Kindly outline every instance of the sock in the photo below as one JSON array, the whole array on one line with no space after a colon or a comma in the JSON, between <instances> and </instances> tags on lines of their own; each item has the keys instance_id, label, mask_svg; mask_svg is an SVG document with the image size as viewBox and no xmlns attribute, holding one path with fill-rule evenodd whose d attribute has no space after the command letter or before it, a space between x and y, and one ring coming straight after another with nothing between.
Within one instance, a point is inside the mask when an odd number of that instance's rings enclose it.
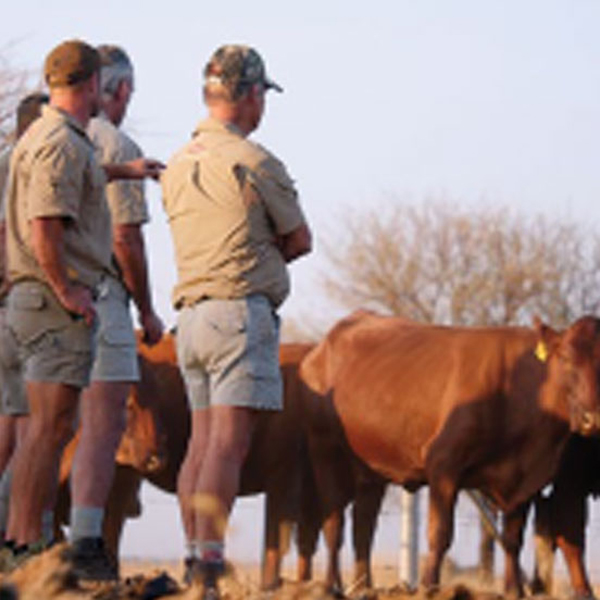
<instances>
[{"instance_id":1,"label":"sock","mask_svg":"<svg viewBox=\"0 0 600 600\"><path fill-rule=\"evenodd\" d=\"M0 479L0 530L6 531L8 520L8 515L10 496L10 490L12 477L12 473L9 469L5 469Z\"/></svg>"},{"instance_id":2,"label":"sock","mask_svg":"<svg viewBox=\"0 0 600 600\"><path fill-rule=\"evenodd\" d=\"M42 540L44 544L49 545L54 539L54 511L46 509L42 514Z\"/></svg>"},{"instance_id":3,"label":"sock","mask_svg":"<svg viewBox=\"0 0 600 600\"><path fill-rule=\"evenodd\" d=\"M210 540L205 541L197 541L201 560L206 563L221 564L224 562L224 544L222 541Z\"/></svg>"},{"instance_id":4,"label":"sock","mask_svg":"<svg viewBox=\"0 0 600 600\"><path fill-rule=\"evenodd\" d=\"M78 507L76 506L71 509L70 521L71 525L70 532L70 538L71 542L84 538L102 538L102 529L104 514L104 509L99 507Z\"/></svg>"},{"instance_id":5,"label":"sock","mask_svg":"<svg viewBox=\"0 0 600 600\"><path fill-rule=\"evenodd\" d=\"M188 540L186 544L187 556L191 558L196 558L200 559L201 555L200 546L199 547L200 542L196 540Z\"/></svg>"}]
</instances>

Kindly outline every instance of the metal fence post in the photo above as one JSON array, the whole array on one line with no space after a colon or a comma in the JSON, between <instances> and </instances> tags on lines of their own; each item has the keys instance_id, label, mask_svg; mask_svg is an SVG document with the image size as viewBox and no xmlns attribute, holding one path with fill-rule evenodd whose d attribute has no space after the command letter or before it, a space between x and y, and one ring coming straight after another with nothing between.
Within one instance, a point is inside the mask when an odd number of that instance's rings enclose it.
<instances>
[{"instance_id":1,"label":"metal fence post","mask_svg":"<svg viewBox=\"0 0 600 600\"><path fill-rule=\"evenodd\" d=\"M416 587L418 582L419 558L419 492L410 493L403 489L400 490L400 506L401 510L400 521L400 541L399 564L399 578L401 582L412 588Z\"/></svg>"}]
</instances>

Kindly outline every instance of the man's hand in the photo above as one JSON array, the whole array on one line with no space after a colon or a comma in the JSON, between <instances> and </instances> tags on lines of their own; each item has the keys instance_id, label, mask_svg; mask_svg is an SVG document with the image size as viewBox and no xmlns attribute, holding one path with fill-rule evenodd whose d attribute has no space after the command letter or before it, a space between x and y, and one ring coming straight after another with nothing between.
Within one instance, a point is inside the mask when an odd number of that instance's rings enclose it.
<instances>
[{"instance_id":1,"label":"man's hand","mask_svg":"<svg viewBox=\"0 0 600 600\"><path fill-rule=\"evenodd\" d=\"M72 314L83 318L88 326L93 326L96 316L96 312L94 307L92 293L86 286L78 283L71 283L58 295L58 299L67 311Z\"/></svg>"},{"instance_id":2,"label":"man's hand","mask_svg":"<svg viewBox=\"0 0 600 600\"><path fill-rule=\"evenodd\" d=\"M165 164L155 159L147 158L139 158L128 162L120 163L104 164L103 166L108 182L120 179L130 180L133 179L139 180L148 177L158 180L162 171L165 167Z\"/></svg>"},{"instance_id":3,"label":"man's hand","mask_svg":"<svg viewBox=\"0 0 600 600\"><path fill-rule=\"evenodd\" d=\"M150 312L143 315L140 314L140 321L143 331L142 341L149 346L153 346L161 340L163 334L164 326L161 320L156 313Z\"/></svg>"},{"instance_id":4,"label":"man's hand","mask_svg":"<svg viewBox=\"0 0 600 600\"><path fill-rule=\"evenodd\" d=\"M155 180L158 180L162 171L165 167L165 164L155 159L147 158L140 158L128 162L127 164L131 170L132 175L131 179L141 179L149 177Z\"/></svg>"}]
</instances>

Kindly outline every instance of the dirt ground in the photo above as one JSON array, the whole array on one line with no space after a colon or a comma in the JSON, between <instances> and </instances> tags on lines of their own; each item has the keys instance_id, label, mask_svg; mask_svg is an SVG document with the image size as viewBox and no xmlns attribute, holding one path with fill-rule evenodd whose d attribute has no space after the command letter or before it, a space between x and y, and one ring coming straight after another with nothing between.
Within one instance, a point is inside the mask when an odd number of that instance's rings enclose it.
<instances>
[{"instance_id":1,"label":"dirt ground","mask_svg":"<svg viewBox=\"0 0 600 600\"><path fill-rule=\"evenodd\" d=\"M200 600L202 596L199 588L186 588L181 584L183 571L181 563L168 562L126 561L121 566L122 581L118 585L88 586L83 587L77 584L68 564L61 557L62 547L57 547L31 560L0 582L0 600L111 600L167 598L182 600ZM419 592L411 592L397 585L397 573L395 567L375 563L373 576L376 586L374 593L366 594L349 585L344 591L350 598L391 600L501 600L501 582L496 582L493 589L483 589L480 583L468 572L455 572L449 567L445 569L441 590L434 596L425 596ZM284 571L284 584L279 591L267 593L261 592L259 586L259 565L236 564L229 575L224 578L221 587L223 600L245 600L249 599L280 600L315 600L333 598L318 581L307 584L296 584L292 573ZM557 598L569 598L568 586L559 581ZM323 575L317 568L316 579ZM350 574L345 574L346 582L351 580Z\"/></svg>"}]
</instances>

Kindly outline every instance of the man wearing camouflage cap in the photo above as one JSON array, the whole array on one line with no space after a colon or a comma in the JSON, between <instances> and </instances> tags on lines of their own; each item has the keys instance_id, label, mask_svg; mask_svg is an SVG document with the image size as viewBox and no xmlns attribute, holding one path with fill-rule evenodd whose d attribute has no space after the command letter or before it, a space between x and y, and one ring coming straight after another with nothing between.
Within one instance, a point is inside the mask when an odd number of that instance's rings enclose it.
<instances>
[{"instance_id":1,"label":"man wearing camouflage cap","mask_svg":"<svg viewBox=\"0 0 600 600\"><path fill-rule=\"evenodd\" d=\"M111 215L114 258L120 277L108 279L106 291L95 303L98 316L97 345L90 385L83 393L80 406L81 433L72 470L71 542L82 551L94 552L103 546L102 533L104 509L115 470L115 453L125 425L125 404L131 383L139 381L139 373L136 342L129 306L129 294L136 304L145 342L151 345L159 341L162 335L163 325L153 308L148 276L144 242L141 226L148 221L148 211L144 195L144 181L118 180L106 185L106 196ZM118 128L124 118L133 90L133 66L127 54L119 47L112 45L98 46L101 61L100 76L100 114L90 120L87 132L96 149L99 164L120 163L140 158L143 154L133 140ZM90 577L97 575L97 563L90 561L80 567Z\"/></svg>"},{"instance_id":2,"label":"man wearing camouflage cap","mask_svg":"<svg viewBox=\"0 0 600 600\"><path fill-rule=\"evenodd\" d=\"M94 350L94 331L97 323L94 299L106 289L107 282L116 275L111 259L111 222L104 191L106 181L119 178L130 179L159 176L160 162L141 159L124 164L99 166L94 156L94 149L85 131L89 119L98 112L100 58L96 49L79 40L70 40L55 47L46 58L44 69L46 81L50 89L50 103L15 146L11 161L6 206L8 275L11 285L8 300L8 324L16 339L23 361L31 423L15 460L7 536L13 543L15 557L23 557L40 549L42 509L55 491L58 463L63 447L72 434L80 390L88 384ZM80 557L74 548L73 558L76 569L81 561L104 560L104 555Z\"/></svg>"},{"instance_id":3,"label":"man wearing camouflage cap","mask_svg":"<svg viewBox=\"0 0 600 600\"><path fill-rule=\"evenodd\" d=\"M222 572L224 528L239 485L240 470L250 445L259 411L282 409L282 386L278 361L279 331L276 310L290 292L286 264L311 250L311 234L298 202L296 190L283 164L272 154L246 137L258 127L264 111L266 90L281 88L266 76L264 62L255 50L246 46L237 45L218 48L205 67L204 97L210 116L199 124L191 141L172 157L162 178L164 206L168 216L176 254L178 280L173 293L174 307L179 311L177 337L178 357L192 409L192 434L178 480L178 494L187 541L186 580L204 584L204 598L218 597L217 576Z\"/></svg>"}]
</instances>

